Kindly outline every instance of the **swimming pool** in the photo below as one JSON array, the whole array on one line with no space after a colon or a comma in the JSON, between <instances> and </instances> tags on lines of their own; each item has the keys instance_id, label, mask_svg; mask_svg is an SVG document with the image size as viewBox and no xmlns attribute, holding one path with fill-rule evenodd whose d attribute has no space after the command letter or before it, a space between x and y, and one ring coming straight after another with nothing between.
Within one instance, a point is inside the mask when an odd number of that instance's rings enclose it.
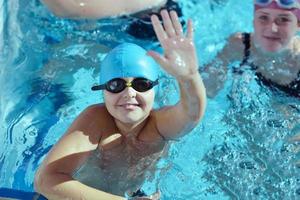
<instances>
[{"instance_id":1,"label":"swimming pool","mask_svg":"<svg viewBox=\"0 0 300 200\"><path fill-rule=\"evenodd\" d=\"M75 116L88 105L101 101L101 97L90 91L90 86L97 82L98 64L105 54L105 48L101 45L112 46L123 41L133 41L147 48L158 48L153 43L136 39L122 32L126 27L126 19L93 21L82 21L63 20L53 16L36 0L27 2L19 0L1 1L0 3L2 23L1 21L0 82L2 87L0 102L0 147L0 187L19 189L32 191L34 172L44 156L63 133ZM273 93L254 81L252 72L246 69L243 74L236 74L230 70L230 78L223 89L216 98L209 100L205 118L193 132L171 145L169 156L158 163L158 169L154 178L148 180L142 188L148 193L160 188L164 200L181 199L298 199L300 195L300 180L299 169L292 165L298 157L293 152L294 146L286 142L288 137L300 130L300 104L298 100ZM240 1L228 0L223 6L213 5L207 0L195 4L196 0L187 1L181 0L184 16L193 18L196 29L196 41L201 64L213 59L219 49L223 46L228 35L237 31L251 31L252 9L251 4L252 0ZM158 106L175 102L178 97L173 79L163 78L160 95L157 101Z\"/></svg>"}]
</instances>

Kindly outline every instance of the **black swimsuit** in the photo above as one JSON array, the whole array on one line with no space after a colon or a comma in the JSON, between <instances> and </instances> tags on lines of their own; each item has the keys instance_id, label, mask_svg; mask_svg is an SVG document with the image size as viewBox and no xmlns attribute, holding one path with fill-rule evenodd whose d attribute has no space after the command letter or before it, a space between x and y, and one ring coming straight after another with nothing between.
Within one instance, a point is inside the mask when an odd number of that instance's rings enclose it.
<instances>
[{"instance_id":1,"label":"black swimsuit","mask_svg":"<svg viewBox=\"0 0 300 200\"><path fill-rule=\"evenodd\" d=\"M292 96L299 97L300 97L300 72L299 70L297 78L287 85L281 85L265 77L259 72L257 72L255 73L259 81L263 84L273 89L278 89ZM249 33L243 33L244 54L244 57L240 65L240 66L244 65L248 65L249 66L254 70L256 70L258 68L253 62L249 61L250 55L251 51L250 53L251 41L250 43L251 38Z\"/></svg>"},{"instance_id":2,"label":"black swimsuit","mask_svg":"<svg viewBox=\"0 0 300 200\"><path fill-rule=\"evenodd\" d=\"M128 27L126 31L128 33L136 38L140 39L155 40L156 40L156 36L151 23L151 14L155 14L161 19L159 14L161 10L165 9L169 11L173 10L176 11L179 18L182 16L182 11L179 5L176 1L170 0L168 0L166 4L162 7L157 10L142 11L142 12L132 15L129 17L133 19L131 23ZM180 23L184 24L184 21Z\"/></svg>"}]
</instances>

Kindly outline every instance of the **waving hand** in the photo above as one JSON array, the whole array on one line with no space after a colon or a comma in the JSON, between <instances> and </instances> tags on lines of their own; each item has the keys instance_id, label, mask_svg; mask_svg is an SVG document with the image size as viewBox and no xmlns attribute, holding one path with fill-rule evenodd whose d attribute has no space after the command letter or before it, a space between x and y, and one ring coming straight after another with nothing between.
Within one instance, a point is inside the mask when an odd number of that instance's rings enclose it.
<instances>
[{"instance_id":1,"label":"waving hand","mask_svg":"<svg viewBox=\"0 0 300 200\"><path fill-rule=\"evenodd\" d=\"M168 73L178 78L184 78L199 72L198 71L198 62L194 45L193 38L193 29L191 20L188 21L187 33L185 34L183 33L183 29L176 12L172 10L169 14L166 10L162 10L161 14L163 21L163 26L160 22L157 16L153 15L151 19L156 35L164 51L164 55L160 55L159 53L152 51L149 52L149 55L153 57Z\"/></svg>"}]
</instances>

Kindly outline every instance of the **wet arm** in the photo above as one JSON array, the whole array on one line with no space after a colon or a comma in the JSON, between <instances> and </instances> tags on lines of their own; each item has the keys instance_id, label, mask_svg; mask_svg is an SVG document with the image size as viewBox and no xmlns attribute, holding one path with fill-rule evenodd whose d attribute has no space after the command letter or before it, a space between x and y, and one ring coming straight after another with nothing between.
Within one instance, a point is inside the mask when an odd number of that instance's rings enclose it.
<instances>
[{"instance_id":1,"label":"wet arm","mask_svg":"<svg viewBox=\"0 0 300 200\"><path fill-rule=\"evenodd\" d=\"M298 143L298 145L294 150L294 151L296 154L300 152L300 144L299 146L300 138L300 132L299 132L288 140L290 141L288 142L294 143ZM299 160L297 161L296 162L296 166L300 167L300 160Z\"/></svg>"},{"instance_id":2,"label":"wet arm","mask_svg":"<svg viewBox=\"0 0 300 200\"><path fill-rule=\"evenodd\" d=\"M172 106L166 107L161 110L156 114L157 126L159 132L167 139L173 139L181 136L190 132L198 123L203 116L205 111L206 105L206 95L205 88L199 73L195 71L195 73L185 77L177 78L179 84L180 92L180 101L176 105Z\"/></svg>"},{"instance_id":3,"label":"wet arm","mask_svg":"<svg viewBox=\"0 0 300 200\"><path fill-rule=\"evenodd\" d=\"M172 11L169 14L165 9L161 13L163 20L163 26L156 16L152 16L152 23L158 39L164 50L164 55L160 55L159 53L151 51L149 53L160 65L163 68L170 74L175 77L178 82L180 90L180 100L176 105L172 106L166 107L154 113L158 132L166 139L171 139L180 136L189 132L196 126L204 114L206 103L206 94L203 82L198 71L198 60L195 47L193 40L193 30L192 21L189 19L186 36L183 32L183 29L180 23L176 12Z\"/></svg>"},{"instance_id":4,"label":"wet arm","mask_svg":"<svg viewBox=\"0 0 300 200\"><path fill-rule=\"evenodd\" d=\"M239 33L232 36L228 39L227 43L223 49L217 54L216 58L213 59L213 61L204 66L204 67L201 71L202 76L205 87L206 88L207 96L211 98L215 97L220 90L224 87L224 84L227 78L227 74L228 66L231 62L239 60L241 61L243 58L243 48L242 37L240 33Z\"/></svg>"},{"instance_id":5,"label":"wet arm","mask_svg":"<svg viewBox=\"0 0 300 200\"><path fill-rule=\"evenodd\" d=\"M138 0L126 0L128 1L120 0L113 0L115 1L107 0L42 0L43 3L56 15L61 17L77 19L75 18L85 18L96 19L115 16L134 13L164 4L165 0L148 0L144 1Z\"/></svg>"}]
</instances>

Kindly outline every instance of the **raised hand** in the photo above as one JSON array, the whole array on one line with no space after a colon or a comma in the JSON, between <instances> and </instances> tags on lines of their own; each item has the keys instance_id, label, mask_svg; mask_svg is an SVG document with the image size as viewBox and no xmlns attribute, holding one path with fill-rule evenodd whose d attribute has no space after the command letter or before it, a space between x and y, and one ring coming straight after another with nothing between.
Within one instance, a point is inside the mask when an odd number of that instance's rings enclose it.
<instances>
[{"instance_id":1,"label":"raised hand","mask_svg":"<svg viewBox=\"0 0 300 200\"><path fill-rule=\"evenodd\" d=\"M149 51L148 54L154 58L168 73L178 78L187 78L192 75L198 72L198 62L195 48L193 40L193 28L191 19L188 22L187 32L186 35L183 33L183 29L176 12L172 10L169 14L167 10L162 10L161 14L163 21L163 26L156 15L151 15L151 21L157 37L164 51L164 55L160 55L159 53L153 51Z\"/></svg>"}]
</instances>

